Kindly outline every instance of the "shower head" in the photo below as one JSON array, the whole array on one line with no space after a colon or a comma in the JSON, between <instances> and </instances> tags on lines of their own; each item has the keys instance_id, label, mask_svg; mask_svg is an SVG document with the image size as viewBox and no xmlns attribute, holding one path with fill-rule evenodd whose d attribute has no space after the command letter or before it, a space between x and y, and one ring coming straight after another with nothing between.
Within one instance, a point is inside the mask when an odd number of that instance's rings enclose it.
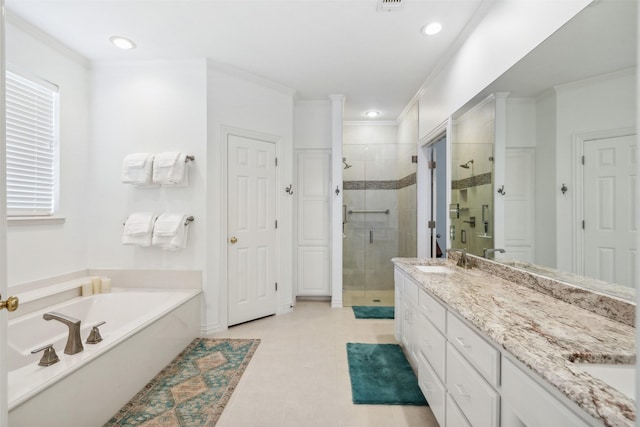
<instances>
[{"instance_id":1,"label":"shower head","mask_svg":"<svg viewBox=\"0 0 640 427\"><path fill-rule=\"evenodd\" d=\"M471 164L475 163L473 159L465 163L460 165L460 167L467 169L469 169Z\"/></svg>"},{"instance_id":2,"label":"shower head","mask_svg":"<svg viewBox=\"0 0 640 427\"><path fill-rule=\"evenodd\" d=\"M345 169L347 169L352 167L352 165L348 164L346 161L346 157L343 157L344 170Z\"/></svg>"}]
</instances>

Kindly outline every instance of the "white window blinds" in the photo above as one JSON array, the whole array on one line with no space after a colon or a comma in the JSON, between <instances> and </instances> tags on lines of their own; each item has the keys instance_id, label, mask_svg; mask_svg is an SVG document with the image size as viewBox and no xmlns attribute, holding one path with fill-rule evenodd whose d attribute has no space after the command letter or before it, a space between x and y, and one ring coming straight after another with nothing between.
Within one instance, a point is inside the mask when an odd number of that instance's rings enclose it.
<instances>
[{"instance_id":1,"label":"white window blinds","mask_svg":"<svg viewBox=\"0 0 640 427\"><path fill-rule=\"evenodd\" d=\"M54 86L36 82L7 71L6 76L6 150L7 172L7 212L8 216L33 215L51 215L54 211L56 176L57 124L58 91Z\"/></svg>"}]
</instances>

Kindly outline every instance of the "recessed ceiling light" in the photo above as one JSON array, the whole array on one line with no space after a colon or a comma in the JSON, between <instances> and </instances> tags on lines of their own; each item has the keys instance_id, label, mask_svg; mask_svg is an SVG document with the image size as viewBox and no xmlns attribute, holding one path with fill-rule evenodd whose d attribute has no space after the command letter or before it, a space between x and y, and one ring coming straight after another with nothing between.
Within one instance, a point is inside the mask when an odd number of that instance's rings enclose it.
<instances>
[{"instance_id":1,"label":"recessed ceiling light","mask_svg":"<svg viewBox=\"0 0 640 427\"><path fill-rule=\"evenodd\" d=\"M380 112L376 111L368 111L364 113L365 116L369 118L374 118L379 116L380 114Z\"/></svg>"},{"instance_id":2,"label":"recessed ceiling light","mask_svg":"<svg viewBox=\"0 0 640 427\"><path fill-rule=\"evenodd\" d=\"M121 36L112 36L111 38L110 36L110 41L116 46L121 49L126 50L130 50L135 48L136 44L132 41L131 40Z\"/></svg>"},{"instance_id":3,"label":"recessed ceiling light","mask_svg":"<svg viewBox=\"0 0 640 427\"><path fill-rule=\"evenodd\" d=\"M427 35L434 35L438 33L442 30L442 25L438 22L432 22L422 27L421 32Z\"/></svg>"}]
</instances>

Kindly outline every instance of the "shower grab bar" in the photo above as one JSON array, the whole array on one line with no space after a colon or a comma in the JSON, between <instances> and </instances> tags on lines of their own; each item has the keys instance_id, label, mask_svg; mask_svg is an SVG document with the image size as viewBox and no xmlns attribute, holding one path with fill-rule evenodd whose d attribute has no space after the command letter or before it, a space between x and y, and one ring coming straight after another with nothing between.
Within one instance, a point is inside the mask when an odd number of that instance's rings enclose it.
<instances>
[{"instance_id":1,"label":"shower grab bar","mask_svg":"<svg viewBox=\"0 0 640 427\"><path fill-rule=\"evenodd\" d=\"M387 209L385 210L349 210L348 212L349 214L360 213L380 213L389 214L391 210Z\"/></svg>"}]
</instances>

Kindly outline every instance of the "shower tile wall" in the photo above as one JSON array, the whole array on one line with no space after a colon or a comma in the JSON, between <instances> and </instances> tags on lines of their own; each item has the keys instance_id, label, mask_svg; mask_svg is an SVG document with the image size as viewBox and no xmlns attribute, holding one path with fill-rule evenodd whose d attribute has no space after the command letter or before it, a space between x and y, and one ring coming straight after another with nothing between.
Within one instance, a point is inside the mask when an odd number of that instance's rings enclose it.
<instances>
[{"instance_id":1,"label":"shower tile wall","mask_svg":"<svg viewBox=\"0 0 640 427\"><path fill-rule=\"evenodd\" d=\"M389 129L379 126L366 129L345 131L345 142L351 141L356 143L343 145L343 156L350 167L343 170L344 189L343 200L347 210L389 210L389 213L347 214L348 221L345 225L345 237L343 241L343 291L367 291L393 290L394 285L392 257L415 256L417 236L416 223L416 164L411 163L411 156L416 155L417 148L416 144L402 144L381 142L397 137L397 128Z\"/></svg>"},{"instance_id":2,"label":"shower tile wall","mask_svg":"<svg viewBox=\"0 0 640 427\"><path fill-rule=\"evenodd\" d=\"M451 226L455 228L455 232L451 234L451 247L456 248L465 248L471 253L482 256L483 248L493 248L494 217L493 204L494 187L493 182L493 163L494 149L495 101L489 98L461 117L455 120L452 131L452 174L451 203L460 205L460 218L451 220ZM485 205L485 218L488 222L486 234L485 227L482 221L483 205ZM460 166L467 164L470 160L474 160L467 169ZM475 228L469 222L471 217L475 217Z\"/></svg>"}]
</instances>

